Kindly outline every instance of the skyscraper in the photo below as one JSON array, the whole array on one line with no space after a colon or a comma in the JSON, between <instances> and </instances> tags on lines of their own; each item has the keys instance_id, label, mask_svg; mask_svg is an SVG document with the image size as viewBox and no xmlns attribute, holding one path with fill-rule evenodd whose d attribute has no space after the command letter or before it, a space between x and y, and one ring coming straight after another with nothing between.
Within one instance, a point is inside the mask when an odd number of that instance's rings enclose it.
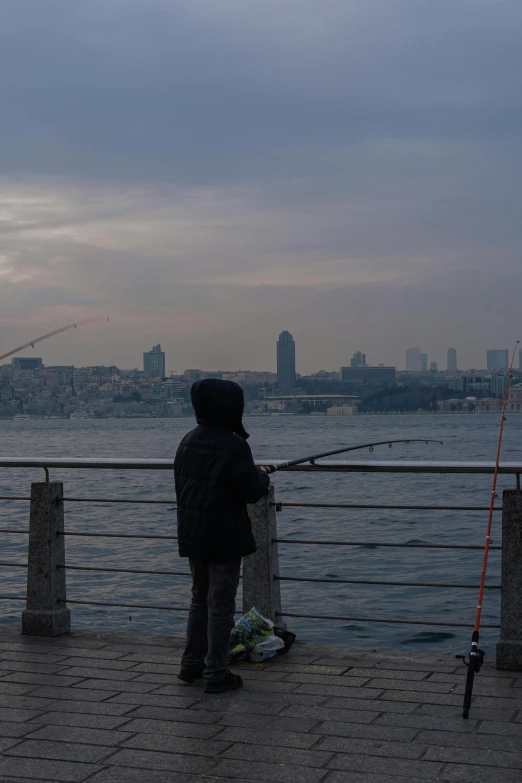
<instances>
[{"instance_id":1,"label":"skyscraper","mask_svg":"<svg viewBox=\"0 0 522 783\"><path fill-rule=\"evenodd\" d=\"M406 350L406 371L420 371L421 367L421 355L420 350L417 346L416 348L411 348Z\"/></svg>"},{"instance_id":2,"label":"skyscraper","mask_svg":"<svg viewBox=\"0 0 522 783\"><path fill-rule=\"evenodd\" d=\"M296 372L295 367L295 343L291 334L287 331L283 331L279 336L277 347L277 383L282 393L291 392L295 387Z\"/></svg>"},{"instance_id":3,"label":"skyscraper","mask_svg":"<svg viewBox=\"0 0 522 783\"><path fill-rule=\"evenodd\" d=\"M165 354L161 349L161 345L159 344L152 348L152 350L143 354L144 373L146 377L151 377L165 378Z\"/></svg>"},{"instance_id":4,"label":"skyscraper","mask_svg":"<svg viewBox=\"0 0 522 783\"><path fill-rule=\"evenodd\" d=\"M420 353L419 357L420 359L420 370L423 372L427 372L428 368L428 357L427 353Z\"/></svg>"},{"instance_id":5,"label":"skyscraper","mask_svg":"<svg viewBox=\"0 0 522 783\"><path fill-rule=\"evenodd\" d=\"M455 348L448 348L447 353L447 370L451 372L455 372L458 368L457 363L457 353Z\"/></svg>"},{"instance_id":6,"label":"skyscraper","mask_svg":"<svg viewBox=\"0 0 522 783\"><path fill-rule=\"evenodd\" d=\"M493 350L487 350L487 370L508 369L509 365L509 354L507 349L495 349Z\"/></svg>"}]
</instances>

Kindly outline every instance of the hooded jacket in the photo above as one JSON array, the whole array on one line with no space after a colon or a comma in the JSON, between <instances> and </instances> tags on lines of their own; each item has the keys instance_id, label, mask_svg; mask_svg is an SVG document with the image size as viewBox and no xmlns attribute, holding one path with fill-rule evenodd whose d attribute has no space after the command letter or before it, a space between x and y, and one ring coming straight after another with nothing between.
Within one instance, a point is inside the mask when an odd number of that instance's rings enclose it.
<instances>
[{"instance_id":1,"label":"hooded jacket","mask_svg":"<svg viewBox=\"0 0 522 783\"><path fill-rule=\"evenodd\" d=\"M181 557L219 562L232 561L252 554L256 548L247 511L247 503L255 503L268 493L270 477L256 468L247 441L248 435L242 424L244 401L242 388L231 382L210 379L196 382L191 389L191 398L198 426L184 437L177 451L175 462L175 484L178 507L178 548Z\"/></svg>"}]
</instances>

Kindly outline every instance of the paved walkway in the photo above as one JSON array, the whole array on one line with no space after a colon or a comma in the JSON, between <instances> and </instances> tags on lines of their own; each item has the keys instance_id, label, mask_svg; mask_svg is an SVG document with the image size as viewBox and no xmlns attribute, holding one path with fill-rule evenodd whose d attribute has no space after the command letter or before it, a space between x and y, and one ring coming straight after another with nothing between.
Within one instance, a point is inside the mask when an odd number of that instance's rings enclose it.
<instances>
[{"instance_id":1,"label":"paved walkway","mask_svg":"<svg viewBox=\"0 0 522 783\"><path fill-rule=\"evenodd\" d=\"M0 631L0 780L4 783L44 781L154 783L182 783L268 781L274 783L376 783L430 782L522 783L522 673L497 673L490 662L477 677L470 721L460 718L465 671L451 656L403 655L298 645L286 658L280 657L266 665L240 667L246 682L245 690L223 696L204 696L201 686L184 686L175 679L181 642L174 638L79 632L52 640L21 637L16 627L6 625Z\"/></svg>"}]
</instances>

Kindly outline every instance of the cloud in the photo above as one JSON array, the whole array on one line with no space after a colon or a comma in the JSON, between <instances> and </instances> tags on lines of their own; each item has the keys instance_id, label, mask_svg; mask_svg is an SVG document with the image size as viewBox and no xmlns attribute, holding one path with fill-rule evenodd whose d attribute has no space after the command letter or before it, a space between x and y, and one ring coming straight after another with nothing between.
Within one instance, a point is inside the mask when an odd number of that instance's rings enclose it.
<instances>
[{"instance_id":1,"label":"cloud","mask_svg":"<svg viewBox=\"0 0 522 783\"><path fill-rule=\"evenodd\" d=\"M0 38L0 97L5 108L0 133L0 320L3 340L19 342L33 330L92 315L114 315L109 335L96 329L41 346L47 361L138 363L143 349L161 340L169 352L171 366L274 366L273 343L280 329L289 328L299 340L299 370L338 366L360 347L375 361L403 363L403 348L418 342L441 362L448 344L457 344L468 363L480 365L489 340L504 345L517 336L521 238L519 184L522 173L520 79L522 6L515 0L463 0L327 1L319 7L311 0L132 0L93 0L84 4L50 0L35 4L5 0Z\"/></svg>"}]
</instances>

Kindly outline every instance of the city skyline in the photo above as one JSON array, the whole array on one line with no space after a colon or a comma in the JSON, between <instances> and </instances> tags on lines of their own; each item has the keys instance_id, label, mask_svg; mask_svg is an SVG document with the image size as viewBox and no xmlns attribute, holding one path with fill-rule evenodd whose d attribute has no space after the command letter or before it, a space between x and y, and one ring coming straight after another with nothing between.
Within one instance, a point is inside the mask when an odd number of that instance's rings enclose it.
<instances>
[{"instance_id":1,"label":"city skyline","mask_svg":"<svg viewBox=\"0 0 522 783\"><path fill-rule=\"evenodd\" d=\"M4 47L3 105L10 108L2 125L0 197L0 328L2 345L15 346L59 324L109 314L112 323L62 336L43 349L46 363L139 365L141 352L159 340L175 366L272 367L272 345L264 336L273 324L289 325L301 344L299 371L341 366L362 346L373 362L402 366L404 349L414 342L443 368L446 349L458 341L459 365L475 368L483 364L483 346L510 346L520 336L519 297L522 281L518 203L522 116L520 97L522 3L516 0L495 3L420 3L416 0L327 2L327 13L310 0L298 2L206 0L196 3L134 2L127 8L115 0L92 0L88 4L52 0L46 14L35 14L33 4L7 0L2 18L10 43Z\"/></svg>"},{"instance_id":2,"label":"city skyline","mask_svg":"<svg viewBox=\"0 0 522 783\"><path fill-rule=\"evenodd\" d=\"M393 368L400 372L428 372L428 366L431 372L464 372L478 370L486 370L491 371L507 369L512 355L509 349L484 349L484 362L475 366L457 367L457 349L451 348L446 349L446 363L434 361L431 356L416 347L405 350L405 363L396 365L389 362L367 362L367 354L356 349L349 361L352 368L363 367L382 367ZM290 383L289 388L294 388L296 375L309 375L323 370L337 372L346 368L348 357L336 368L329 368L324 365L313 368L307 372L301 372L296 366L296 342L290 332L282 331L276 344L275 361L269 362L266 371L277 375L294 378L294 382ZM260 364L249 367L211 365L207 367L202 365L197 369L168 368L166 360L166 351L162 350L161 344L156 344L151 350L143 352L141 365L144 372L151 371L149 377L164 377L182 373L197 374L200 370L232 372L260 372ZM37 366L68 366L85 367L102 366L101 362L80 365L77 361L54 364L38 357L21 354L10 358L8 363L0 366L11 366L16 369L32 369ZM139 369L139 363L127 366L116 361L105 366L114 366L127 371ZM518 367L515 356L514 369L522 369L522 347L518 351ZM291 347L291 354L285 355L285 348Z\"/></svg>"}]
</instances>

